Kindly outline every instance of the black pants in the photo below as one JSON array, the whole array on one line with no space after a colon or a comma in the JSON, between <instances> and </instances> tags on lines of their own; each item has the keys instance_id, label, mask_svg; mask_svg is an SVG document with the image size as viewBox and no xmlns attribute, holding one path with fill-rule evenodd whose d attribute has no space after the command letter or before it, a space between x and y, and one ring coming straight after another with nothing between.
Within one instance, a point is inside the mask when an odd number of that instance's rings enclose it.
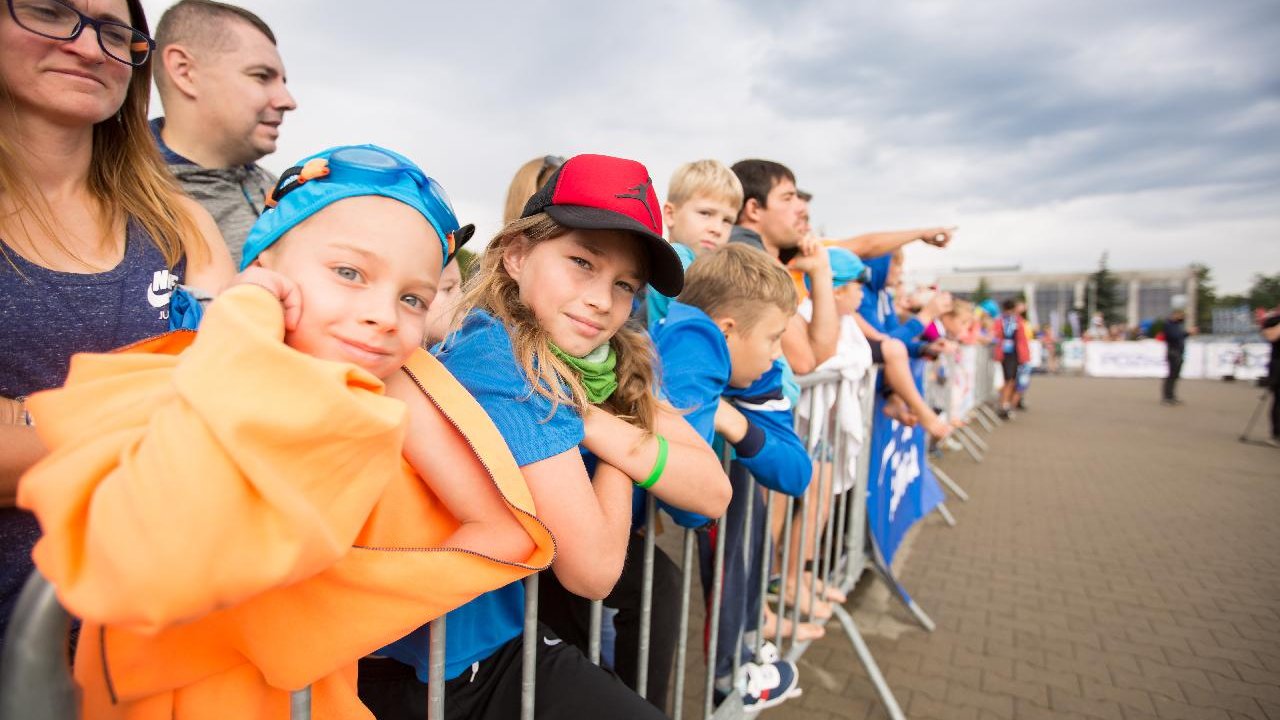
<instances>
[{"instance_id":1,"label":"black pants","mask_svg":"<svg viewBox=\"0 0 1280 720\"><path fill-rule=\"evenodd\" d=\"M664 716L608 672L590 663L582 653L544 627L540 627L536 669L535 717L544 720L578 720L582 718L605 717L632 720L660 720ZM451 720L510 720L520 716L522 638L516 637L480 663L474 673L470 668L445 684L445 717ZM411 667L389 659L369 660L361 660L358 684L359 697L378 720L425 720L427 709L427 685L419 680Z\"/></svg>"},{"instance_id":2,"label":"black pants","mask_svg":"<svg viewBox=\"0 0 1280 720\"><path fill-rule=\"evenodd\" d=\"M1183 353L1179 352L1170 352L1167 357L1168 367L1168 373L1163 383L1162 391L1164 400L1176 400L1176 384L1179 378L1183 362Z\"/></svg>"},{"instance_id":3,"label":"black pants","mask_svg":"<svg viewBox=\"0 0 1280 720\"><path fill-rule=\"evenodd\" d=\"M1273 396L1271 410L1271 430L1273 438L1280 439L1280 379L1272 379L1270 389Z\"/></svg>"},{"instance_id":4,"label":"black pants","mask_svg":"<svg viewBox=\"0 0 1280 720\"><path fill-rule=\"evenodd\" d=\"M655 547L650 638L646 698L665 714L668 704L668 693L678 638L680 614L680 570L661 549ZM614 621L617 637L615 649L615 672L630 689L637 686L644 542L643 535L633 534L629 542L627 556L618 582L603 604L618 611ZM590 602L566 590L549 570L541 574L539 582L539 619L562 638L587 653L589 640Z\"/></svg>"}]
</instances>

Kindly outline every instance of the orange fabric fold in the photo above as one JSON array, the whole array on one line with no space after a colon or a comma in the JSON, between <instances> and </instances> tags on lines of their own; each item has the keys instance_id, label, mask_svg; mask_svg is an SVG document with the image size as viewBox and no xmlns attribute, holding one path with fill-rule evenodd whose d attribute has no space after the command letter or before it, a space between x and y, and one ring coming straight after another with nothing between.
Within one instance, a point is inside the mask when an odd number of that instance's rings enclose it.
<instances>
[{"instance_id":1,"label":"orange fabric fold","mask_svg":"<svg viewBox=\"0 0 1280 720\"><path fill-rule=\"evenodd\" d=\"M434 409L427 425L438 451L427 471L434 481L483 481L495 484L536 548L523 563L505 563L462 548L440 547L459 524L400 454L407 420L405 404L382 394L382 382L355 366L314 359L284 346L280 304L262 288L238 285L211 304L199 333L175 332L108 354L76 355L65 387L31 396L28 403L50 455L22 477L17 502L37 515L44 533L32 555L70 612L84 620L75 673L85 691L85 717L126 719L286 718L289 691L312 685L314 718L371 718L354 691L357 660L484 592L498 588L550 565L555 542L536 515L530 493L506 445L483 410L433 357L419 350L405 366Z\"/></svg>"}]
</instances>

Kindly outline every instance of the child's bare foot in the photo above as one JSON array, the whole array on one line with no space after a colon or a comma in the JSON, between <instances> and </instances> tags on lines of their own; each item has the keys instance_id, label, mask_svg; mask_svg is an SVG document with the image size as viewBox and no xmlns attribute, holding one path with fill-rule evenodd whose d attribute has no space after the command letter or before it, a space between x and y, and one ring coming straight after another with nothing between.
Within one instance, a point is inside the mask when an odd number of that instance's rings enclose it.
<instances>
[{"instance_id":1,"label":"child's bare foot","mask_svg":"<svg viewBox=\"0 0 1280 720\"><path fill-rule=\"evenodd\" d=\"M798 632L794 633L796 642L805 642L820 639L825 636L825 628L814 623L800 622ZM764 623L761 630L764 639L775 640L777 635L778 627L777 615L766 605ZM792 621L788 618L783 618L781 637L792 637L794 628Z\"/></svg>"}]
</instances>

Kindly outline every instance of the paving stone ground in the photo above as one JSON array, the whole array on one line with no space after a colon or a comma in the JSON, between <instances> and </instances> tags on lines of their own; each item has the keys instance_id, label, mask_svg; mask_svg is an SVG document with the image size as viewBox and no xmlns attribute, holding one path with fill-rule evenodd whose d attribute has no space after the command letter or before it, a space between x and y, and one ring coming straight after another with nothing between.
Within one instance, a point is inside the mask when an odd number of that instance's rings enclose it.
<instances>
[{"instance_id":1,"label":"paving stone ground","mask_svg":"<svg viewBox=\"0 0 1280 720\"><path fill-rule=\"evenodd\" d=\"M947 502L959 524L950 529L936 516L920 524L897 560L899 578L939 626L932 634L919 629L876 583L864 582L850 604L907 717L1010 720L1081 717L1121 720L1191 718L1280 720L1280 450L1237 443L1261 392L1248 384L1189 380L1180 387L1187 405L1170 408L1158 404L1158 382L1037 376L1028 399L1032 410L995 431L984 464L953 454L940 464L971 496L969 503ZM834 627L801 660L803 695L768 713L769 718L886 718L843 633ZM1254 435L1266 435L1261 420Z\"/></svg>"},{"instance_id":2,"label":"paving stone ground","mask_svg":"<svg viewBox=\"0 0 1280 720\"><path fill-rule=\"evenodd\" d=\"M1037 376L1028 399L1033 409L990 435L991 450L980 466L961 454L948 455L940 466L971 494L970 502L948 501L959 525L950 529L937 514L917 525L894 562L901 581L938 624L933 634L920 629L877 582L865 578L848 604L908 718L1027 720L1043 718L1160 719L1190 718L1280 720L1280 449L1237 443L1261 392L1244 382L1184 381L1180 389L1187 405L1171 408L1158 404L1158 381ZM802 695L765 714L772 720L887 717L842 631L833 625L800 661ZM700 673L690 673L685 718L701 716ZM701 661L700 639L690 643L690 662ZM691 637L701 633L701 614L692 619ZM1261 420L1254 435L1266 435Z\"/></svg>"}]
</instances>

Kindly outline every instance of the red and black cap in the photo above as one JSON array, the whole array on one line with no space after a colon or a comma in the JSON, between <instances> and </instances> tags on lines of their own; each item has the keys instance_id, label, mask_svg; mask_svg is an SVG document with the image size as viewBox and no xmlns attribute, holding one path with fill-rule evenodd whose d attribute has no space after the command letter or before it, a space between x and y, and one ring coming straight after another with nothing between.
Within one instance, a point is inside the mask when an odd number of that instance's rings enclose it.
<instances>
[{"instance_id":1,"label":"red and black cap","mask_svg":"<svg viewBox=\"0 0 1280 720\"><path fill-rule=\"evenodd\" d=\"M669 243L663 239L661 209L648 172L644 165L636 161L600 155L585 154L572 157L561 165L525 205L521 217L528 217L544 212L559 224L576 229L609 229L631 231L642 241L649 260L649 283L662 294L675 298L683 288L684 270L679 257Z\"/></svg>"}]
</instances>

